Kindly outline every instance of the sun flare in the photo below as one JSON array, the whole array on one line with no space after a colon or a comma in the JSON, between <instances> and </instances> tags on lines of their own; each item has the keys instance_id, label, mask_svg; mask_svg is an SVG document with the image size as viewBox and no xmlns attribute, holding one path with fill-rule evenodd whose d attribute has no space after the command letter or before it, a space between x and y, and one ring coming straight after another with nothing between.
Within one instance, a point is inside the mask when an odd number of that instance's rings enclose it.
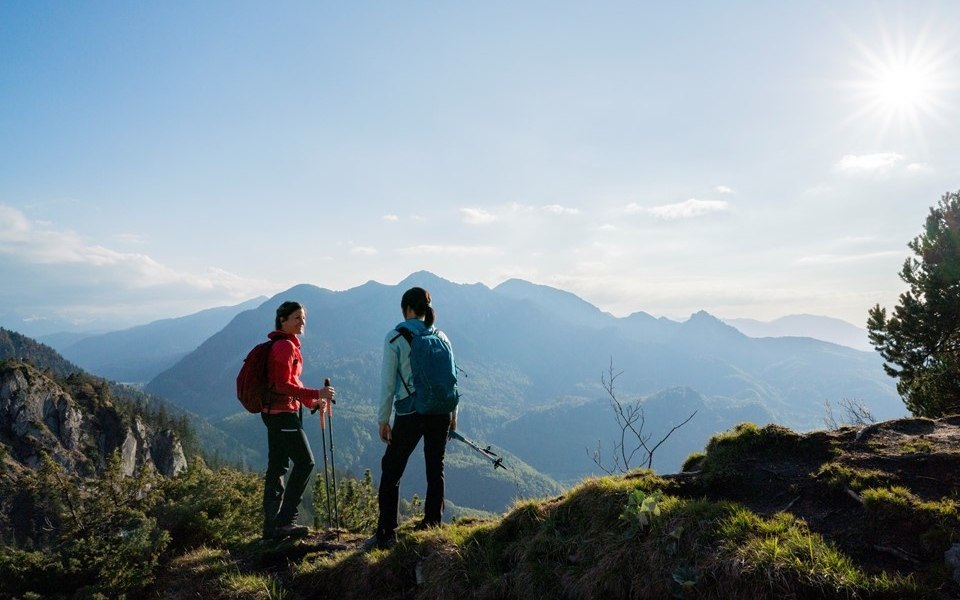
<instances>
[{"instance_id":1,"label":"sun flare","mask_svg":"<svg viewBox=\"0 0 960 600\"><path fill-rule=\"evenodd\" d=\"M917 109L930 105L936 91L935 80L935 74L931 73L929 68L922 65L903 64L886 66L878 73L873 92L877 104L888 110L896 111Z\"/></svg>"},{"instance_id":2,"label":"sun flare","mask_svg":"<svg viewBox=\"0 0 960 600\"><path fill-rule=\"evenodd\" d=\"M946 100L946 92L956 86L953 82L956 76L948 67L956 57L956 52L947 50L943 44L935 44L923 35L910 43L901 38L895 42L885 35L882 48L879 52L861 45L859 60L856 67L862 77L845 85L854 92L852 100L858 108L852 118L867 118L879 126L879 132L884 133L892 126L910 130L921 136L925 122L930 120L945 121L949 106Z\"/></svg>"}]
</instances>

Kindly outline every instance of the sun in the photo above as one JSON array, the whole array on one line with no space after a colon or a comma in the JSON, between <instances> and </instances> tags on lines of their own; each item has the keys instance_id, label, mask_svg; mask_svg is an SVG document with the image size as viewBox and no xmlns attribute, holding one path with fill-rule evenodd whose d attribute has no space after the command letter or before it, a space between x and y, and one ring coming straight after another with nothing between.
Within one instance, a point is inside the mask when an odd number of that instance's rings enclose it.
<instances>
[{"instance_id":1,"label":"sun","mask_svg":"<svg viewBox=\"0 0 960 600\"><path fill-rule=\"evenodd\" d=\"M846 82L845 87L853 91L852 98L858 108L851 118L871 120L881 135L895 126L903 132L908 130L922 137L923 128L931 121L945 122L951 107L946 100L948 91L955 87L956 76L951 70L958 53L949 50L944 44L935 43L922 34L910 41L901 36L896 41L885 35L879 51L859 44L859 59L854 65L859 73L858 79Z\"/></svg>"},{"instance_id":2,"label":"sun","mask_svg":"<svg viewBox=\"0 0 960 600\"><path fill-rule=\"evenodd\" d=\"M930 108L937 90L936 81L936 74L932 72L930 66L904 63L887 65L881 68L872 90L873 100L877 107L885 111L898 112L921 110L926 110Z\"/></svg>"}]
</instances>

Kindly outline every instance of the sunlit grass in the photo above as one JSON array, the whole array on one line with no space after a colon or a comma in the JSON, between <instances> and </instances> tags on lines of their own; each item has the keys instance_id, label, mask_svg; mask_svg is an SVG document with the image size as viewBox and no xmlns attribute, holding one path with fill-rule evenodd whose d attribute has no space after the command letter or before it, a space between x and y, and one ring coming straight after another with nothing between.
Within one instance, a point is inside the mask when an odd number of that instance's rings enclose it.
<instances>
[{"instance_id":1,"label":"sunlit grass","mask_svg":"<svg viewBox=\"0 0 960 600\"><path fill-rule=\"evenodd\" d=\"M912 577L868 575L853 564L850 559L817 534L810 532L804 522L786 513L780 513L769 519L762 518L744 509L739 509L721 523L720 530L727 558L742 566L742 573L755 575L770 585L771 591L804 588L823 594L835 594L842 597L853 597L862 592L890 593L895 591L908 596L919 595L921 590Z\"/></svg>"},{"instance_id":2,"label":"sunlit grass","mask_svg":"<svg viewBox=\"0 0 960 600\"><path fill-rule=\"evenodd\" d=\"M388 552L345 554L302 568L294 583L298 590L355 598L397 595L414 585L419 597L439 598L662 597L751 598L777 594L801 597L855 597L864 593L917 598L920 590L912 578L895 575L867 575L830 543L808 529L804 522L784 513L765 519L734 503L681 498L667 494L659 496L658 513L646 527L631 533L621 517L633 492L653 493L664 480L650 474L634 478L608 477L587 480L558 499L518 502L509 513L498 519L456 523L425 532L405 532L397 546Z\"/></svg>"},{"instance_id":3,"label":"sunlit grass","mask_svg":"<svg viewBox=\"0 0 960 600\"><path fill-rule=\"evenodd\" d=\"M223 576L220 580L224 597L248 600L286 600L291 596L275 578L265 575L250 573L231 573Z\"/></svg>"},{"instance_id":4,"label":"sunlit grass","mask_svg":"<svg viewBox=\"0 0 960 600\"><path fill-rule=\"evenodd\" d=\"M885 483L889 476L880 471L868 469L858 469L831 462L826 464L816 473L815 477L824 481L830 488L842 493L847 488L857 492L869 487Z\"/></svg>"}]
</instances>

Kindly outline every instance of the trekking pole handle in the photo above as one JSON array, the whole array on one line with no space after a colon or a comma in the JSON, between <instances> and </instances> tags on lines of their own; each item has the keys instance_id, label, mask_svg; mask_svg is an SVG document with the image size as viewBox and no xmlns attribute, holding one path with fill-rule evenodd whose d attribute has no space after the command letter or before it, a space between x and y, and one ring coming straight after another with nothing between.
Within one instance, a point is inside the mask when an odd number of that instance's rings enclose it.
<instances>
[{"instance_id":1,"label":"trekking pole handle","mask_svg":"<svg viewBox=\"0 0 960 600\"><path fill-rule=\"evenodd\" d=\"M325 378L324 381L324 387L329 387L331 382L329 378ZM331 398L330 402L333 404L337 404L335 398Z\"/></svg>"},{"instance_id":2,"label":"trekking pole handle","mask_svg":"<svg viewBox=\"0 0 960 600\"><path fill-rule=\"evenodd\" d=\"M324 387L329 387L331 382L330 383L330 378L325 378L324 381ZM318 410L315 406L312 410L311 408L311 414L315 414ZM335 404L336 403L334 399L331 399L331 402Z\"/></svg>"}]
</instances>

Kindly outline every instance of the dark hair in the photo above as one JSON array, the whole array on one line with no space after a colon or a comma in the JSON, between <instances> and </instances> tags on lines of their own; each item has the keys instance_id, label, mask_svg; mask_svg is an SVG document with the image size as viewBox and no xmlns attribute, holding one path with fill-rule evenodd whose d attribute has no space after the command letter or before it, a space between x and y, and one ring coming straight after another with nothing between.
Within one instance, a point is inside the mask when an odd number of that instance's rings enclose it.
<instances>
[{"instance_id":1,"label":"dark hair","mask_svg":"<svg viewBox=\"0 0 960 600\"><path fill-rule=\"evenodd\" d=\"M408 307L412 309L414 313L417 317L424 317L425 325L429 327L435 322L435 310L430 306L431 298L429 292L421 287L413 287L404 293L401 300L401 309L405 312Z\"/></svg>"},{"instance_id":2,"label":"dark hair","mask_svg":"<svg viewBox=\"0 0 960 600\"><path fill-rule=\"evenodd\" d=\"M304 309L303 307L299 302L291 301L285 301L276 309L275 329L280 331L282 321L286 320L289 316L298 310Z\"/></svg>"}]
</instances>

